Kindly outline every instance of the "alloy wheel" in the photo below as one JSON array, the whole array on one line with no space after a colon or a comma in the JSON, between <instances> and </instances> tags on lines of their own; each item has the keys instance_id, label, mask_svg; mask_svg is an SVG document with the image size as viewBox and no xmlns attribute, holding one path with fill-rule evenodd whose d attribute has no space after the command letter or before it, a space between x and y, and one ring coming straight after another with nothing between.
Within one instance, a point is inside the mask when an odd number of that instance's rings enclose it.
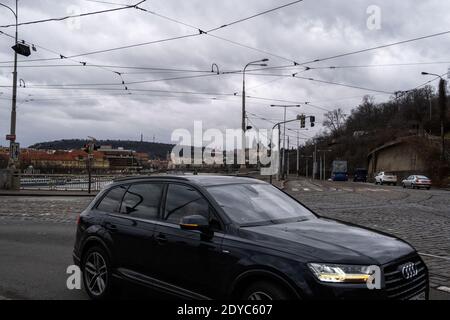
<instances>
[{"instance_id":1,"label":"alloy wheel","mask_svg":"<svg viewBox=\"0 0 450 320\"><path fill-rule=\"evenodd\" d=\"M86 260L84 271L85 282L88 290L95 296L100 296L105 292L107 285L108 277L108 273L106 261L100 253L95 251L90 253Z\"/></svg>"},{"instance_id":2,"label":"alloy wheel","mask_svg":"<svg viewBox=\"0 0 450 320\"><path fill-rule=\"evenodd\" d=\"M248 300L263 301L269 301L273 300L271 296L270 295L266 293L261 291L251 293L248 297Z\"/></svg>"}]
</instances>

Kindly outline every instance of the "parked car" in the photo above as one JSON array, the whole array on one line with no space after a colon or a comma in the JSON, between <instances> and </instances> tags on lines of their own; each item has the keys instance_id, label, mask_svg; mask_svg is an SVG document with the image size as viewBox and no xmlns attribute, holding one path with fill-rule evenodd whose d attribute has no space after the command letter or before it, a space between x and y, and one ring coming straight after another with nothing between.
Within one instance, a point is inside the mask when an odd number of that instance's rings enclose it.
<instances>
[{"instance_id":1,"label":"parked car","mask_svg":"<svg viewBox=\"0 0 450 320\"><path fill-rule=\"evenodd\" d=\"M367 182L367 177L368 173L367 169L357 168L359 169L356 169L354 174L353 181L356 182Z\"/></svg>"},{"instance_id":2,"label":"parked car","mask_svg":"<svg viewBox=\"0 0 450 320\"><path fill-rule=\"evenodd\" d=\"M425 176L421 175L413 175L411 176L410 176L406 179L402 181L402 184L403 188L411 188L416 189L425 188L428 190L430 190L432 183L431 179Z\"/></svg>"},{"instance_id":3,"label":"parked car","mask_svg":"<svg viewBox=\"0 0 450 320\"><path fill-rule=\"evenodd\" d=\"M203 299L216 299L233 298L249 300L300 299L428 299L428 270L418 253L407 243L395 237L350 224L319 217L295 199L270 184L251 178L192 175L194 176L169 176L135 177L118 180L99 193L85 211L79 216L73 258L83 273L84 288L92 299L104 299L112 296L123 280L184 298ZM366 283L374 265L380 270L380 289L370 290Z\"/></svg>"},{"instance_id":4,"label":"parked car","mask_svg":"<svg viewBox=\"0 0 450 320\"><path fill-rule=\"evenodd\" d=\"M333 173L331 177L331 180L334 181L348 181L348 174L346 173Z\"/></svg>"},{"instance_id":5,"label":"parked car","mask_svg":"<svg viewBox=\"0 0 450 320\"><path fill-rule=\"evenodd\" d=\"M379 172L375 177L375 184L379 184L381 185L385 184L396 185L397 183L397 176L391 173L385 172Z\"/></svg>"}]
</instances>

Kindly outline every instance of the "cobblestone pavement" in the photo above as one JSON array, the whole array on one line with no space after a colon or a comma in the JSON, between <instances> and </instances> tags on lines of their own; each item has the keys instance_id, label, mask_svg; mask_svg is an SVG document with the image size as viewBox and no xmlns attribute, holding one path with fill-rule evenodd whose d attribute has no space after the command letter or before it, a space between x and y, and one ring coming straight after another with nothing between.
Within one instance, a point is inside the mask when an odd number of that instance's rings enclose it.
<instances>
[{"instance_id":1,"label":"cobblestone pavement","mask_svg":"<svg viewBox=\"0 0 450 320\"><path fill-rule=\"evenodd\" d=\"M92 199L91 197L30 197L8 196L2 196L0 199L0 222L11 219L16 220L35 220L59 223L64 222L70 223L76 221L77 216L85 209Z\"/></svg>"},{"instance_id":2,"label":"cobblestone pavement","mask_svg":"<svg viewBox=\"0 0 450 320\"><path fill-rule=\"evenodd\" d=\"M415 190L389 186L376 186L372 184L347 182L314 181L303 179L289 181L284 189L320 215L353 223L392 234L407 241L417 249L429 268L431 287L436 288L443 286L450 287L450 192L443 190Z\"/></svg>"}]
</instances>

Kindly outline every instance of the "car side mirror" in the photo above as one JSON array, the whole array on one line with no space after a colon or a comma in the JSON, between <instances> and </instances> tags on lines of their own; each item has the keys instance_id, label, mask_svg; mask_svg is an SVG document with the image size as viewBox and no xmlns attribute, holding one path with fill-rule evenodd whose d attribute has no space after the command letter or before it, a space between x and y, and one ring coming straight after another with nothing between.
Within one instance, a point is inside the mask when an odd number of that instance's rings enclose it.
<instances>
[{"instance_id":1,"label":"car side mirror","mask_svg":"<svg viewBox=\"0 0 450 320\"><path fill-rule=\"evenodd\" d=\"M195 230L203 232L207 232L210 230L210 226L208 221L204 216L200 215L189 215L191 216L186 216L181 219L180 226L182 230Z\"/></svg>"}]
</instances>

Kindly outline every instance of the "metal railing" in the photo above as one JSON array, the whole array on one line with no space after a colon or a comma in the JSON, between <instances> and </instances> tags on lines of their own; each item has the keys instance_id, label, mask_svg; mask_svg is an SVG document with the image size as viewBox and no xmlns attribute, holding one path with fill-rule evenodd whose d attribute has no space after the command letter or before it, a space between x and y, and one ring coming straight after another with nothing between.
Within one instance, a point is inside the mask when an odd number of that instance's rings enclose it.
<instances>
[{"instance_id":1,"label":"metal railing","mask_svg":"<svg viewBox=\"0 0 450 320\"><path fill-rule=\"evenodd\" d=\"M20 188L23 190L44 190L67 191L87 191L89 188L89 182L88 175L75 175L43 174L20 174ZM98 191L107 185L113 182L114 179L121 177L117 175L93 175L91 181L91 191Z\"/></svg>"}]
</instances>

